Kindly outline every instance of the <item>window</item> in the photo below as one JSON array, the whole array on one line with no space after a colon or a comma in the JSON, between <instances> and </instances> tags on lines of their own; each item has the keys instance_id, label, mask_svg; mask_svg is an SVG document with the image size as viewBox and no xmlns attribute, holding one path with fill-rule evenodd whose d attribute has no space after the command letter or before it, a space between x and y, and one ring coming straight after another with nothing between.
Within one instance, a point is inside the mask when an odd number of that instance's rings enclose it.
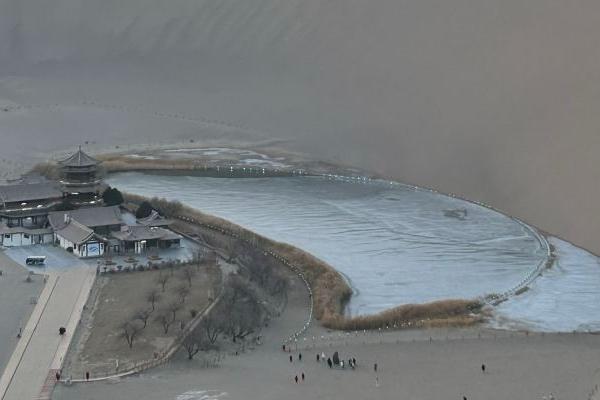
<instances>
[{"instance_id":1,"label":"window","mask_svg":"<svg viewBox=\"0 0 600 400\"><path fill-rule=\"evenodd\" d=\"M23 235L25 239L29 239L30 238L29 234L23 234Z\"/></svg>"},{"instance_id":2,"label":"window","mask_svg":"<svg viewBox=\"0 0 600 400\"><path fill-rule=\"evenodd\" d=\"M10 234L6 234L3 236L7 239L10 239L11 237L11 235Z\"/></svg>"}]
</instances>

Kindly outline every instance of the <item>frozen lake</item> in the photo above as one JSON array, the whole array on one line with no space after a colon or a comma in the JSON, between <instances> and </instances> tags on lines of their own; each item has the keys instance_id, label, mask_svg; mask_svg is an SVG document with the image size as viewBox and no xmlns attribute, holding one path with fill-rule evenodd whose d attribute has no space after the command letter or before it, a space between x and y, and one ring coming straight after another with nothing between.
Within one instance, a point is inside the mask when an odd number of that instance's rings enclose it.
<instances>
[{"instance_id":1,"label":"frozen lake","mask_svg":"<svg viewBox=\"0 0 600 400\"><path fill-rule=\"evenodd\" d=\"M486 294L503 292L516 285L545 258L545 251L533 233L509 217L471 203L438 194L401 185L392 185L381 182L361 184L334 181L319 177L231 179L145 175L138 173L125 173L111 176L108 183L122 190L143 195L175 199L200 210L225 218L268 237L298 246L331 264L348 278L356 292L349 307L351 314L370 314L401 304L452 298L472 298ZM445 210L466 209L466 218L448 217Z\"/></svg>"},{"instance_id":2,"label":"frozen lake","mask_svg":"<svg viewBox=\"0 0 600 400\"><path fill-rule=\"evenodd\" d=\"M600 264L600 259L594 255L565 241L550 237L549 242L555 247L557 259L552 268L544 271L542 275L530 286L528 291L501 304L496 308L494 325L504 328L523 328L541 331L558 331L569 332L574 330L583 331L600 331Z\"/></svg>"}]
</instances>

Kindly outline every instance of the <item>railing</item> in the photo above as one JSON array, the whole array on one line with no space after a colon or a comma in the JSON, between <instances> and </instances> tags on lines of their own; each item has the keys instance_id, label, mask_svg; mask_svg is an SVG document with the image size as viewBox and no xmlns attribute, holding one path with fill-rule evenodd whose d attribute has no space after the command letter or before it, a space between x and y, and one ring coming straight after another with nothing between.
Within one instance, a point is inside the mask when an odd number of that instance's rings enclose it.
<instances>
[{"instance_id":1,"label":"railing","mask_svg":"<svg viewBox=\"0 0 600 400\"><path fill-rule=\"evenodd\" d=\"M542 260L517 284L511 288L500 294L483 295L477 299L487 304L497 304L505 300L514 295L519 291L532 283L541 273L546 268L552 265L554 258L549 244L545 236L539 233L536 229L515 217L507 216L532 233L546 252L546 258ZM427 188L393 181L386 181L382 179L371 178L362 176L348 176L332 174L319 174L319 176L332 180L361 184L378 184L388 186L400 186L409 188L416 191L421 191L428 192L468 202L504 215L506 214L492 206L482 202L467 199L452 193L444 193L431 188Z\"/></svg>"}]
</instances>

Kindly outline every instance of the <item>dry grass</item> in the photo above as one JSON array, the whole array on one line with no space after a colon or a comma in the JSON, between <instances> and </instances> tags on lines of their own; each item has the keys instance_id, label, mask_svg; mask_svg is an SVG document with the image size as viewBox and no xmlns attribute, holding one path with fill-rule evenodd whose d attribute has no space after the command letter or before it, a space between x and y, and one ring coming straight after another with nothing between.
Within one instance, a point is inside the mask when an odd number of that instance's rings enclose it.
<instances>
[{"instance_id":1,"label":"dry grass","mask_svg":"<svg viewBox=\"0 0 600 400\"><path fill-rule=\"evenodd\" d=\"M360 316L350 318L340 317L322 322L327 327L340 330L368 330L391 327L401 328L411 326L421 327L466 326L476 323L480 319L476 314L482 306L478 301L460 300L442 300L423 304L407 304L390 309L374 315Z\"/></svg>"},{"instance_id":2,"label":"dry grass","mask_svg":"<svg viewBox=\"0 0 600 400\"><path fill-rule=\"evenodd\" d=\"M141 171L148 170L192 170L204 167L197 160L185 159L161 160L127 157L120 155L99 155L95 157L102 161L103 165L107 172L123 172L135 170Z\"/></svg>"},{"instance_id":3,"label":"dry grass","mask_svg":"<svg viewBox=\"0 0 600 400\"><path fill-rule=\"evenodd\" d=\"M52 180L56 180L60 177L58 166L54 163L45 162L41 163L35 165L30 172L40 175Z\"/></svg>"}]
</instances>

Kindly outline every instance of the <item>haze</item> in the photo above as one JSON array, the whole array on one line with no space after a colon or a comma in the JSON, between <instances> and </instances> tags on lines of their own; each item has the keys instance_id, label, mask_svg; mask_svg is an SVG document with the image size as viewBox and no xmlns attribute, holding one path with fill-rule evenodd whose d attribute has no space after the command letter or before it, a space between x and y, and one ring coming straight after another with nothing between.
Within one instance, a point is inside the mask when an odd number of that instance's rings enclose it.
<instances>
[{"instance_id":1,"label":"haze","mask_svg":"<svg viewBox=\"0 0 600 400\"><path fill-rule=\"evenodd\" d=\"M264 137L287 139L287 148L309 152L316 157L361 167L398 179L483 201L599 253L600 218L598 152L600 148L600 3L596 1L514 0L320 0L115 0L61 1L0 0L0 103L60 105L60 112L35 123L16 123L13 116L0 112L1 157L20 158L31 148L41 152L90 140L109 143L118 139L133 141L172 140L195 136L197 126L134 121L141 115L78 114L75 105L90 101L186 114L241 126Z\"/></svg>"}]
</instances>

